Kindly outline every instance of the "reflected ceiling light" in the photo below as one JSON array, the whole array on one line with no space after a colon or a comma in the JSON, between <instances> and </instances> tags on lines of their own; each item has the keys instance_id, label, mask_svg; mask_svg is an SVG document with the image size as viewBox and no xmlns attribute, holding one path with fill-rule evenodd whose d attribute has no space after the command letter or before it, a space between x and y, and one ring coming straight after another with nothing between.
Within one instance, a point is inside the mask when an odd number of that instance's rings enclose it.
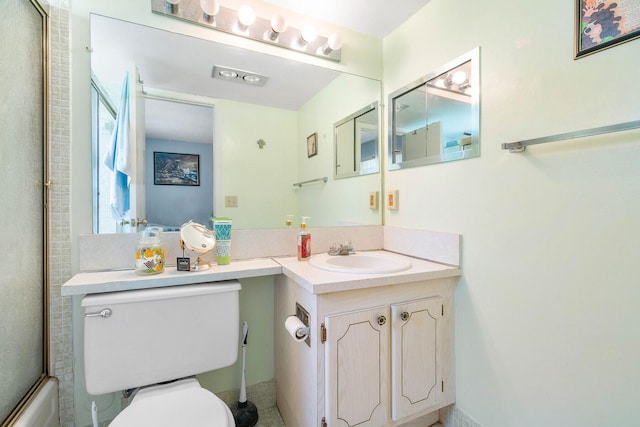
<instances>
[{"instance_id":1,"label":"reflected ceiling light","mask_svg":"<svg viewBox=\"0 0 640 427\"><path fill-rule=\"evenodd\" d=\"M255 11L251 7L247 5L242 5L238 11L238 28L240 32L246 32L251 25L255 22L256 18Z\"/></svg>"},{"instance_id":2,"label":"reflected ceiling light","mask_svg":"<svg viewBox=\"0 0 640 427\"><path fill-rule=\"evenodd\" d=\"M330 35L328 39L326 44L319 49L322 54L327 55L334 51L340 50L343 43L341 37L334 33Z\"/></svg>"},{"instance_id":3,"label":"reflected ceiling light","mask_svg":"<svg viewBox=\"0 0 640 427\"><path fill-rule=\"evenodd\" d=\"M245 75L243 78L244 81L250 84L258 85L261 81L261 76L255 75L251 74L253 75Z\"/></svg>"},{"instance_id":4,"label":"reflected ceiling light","mask_svg":"<svg viewBox=\"0 0 640 427\"><path fill-rule=\"evenodd\" d=\"M165 0L165 10L169 13L174 14L178 13L178 7L179 3L183 0Z\"/></svg>"},{"instance_id":5,"label":"reflected ceiling light","mask_svg":"<svg viewBox=\"0 0 640 427\"><path fill-rule=\"evenodd\" d=\"M221 77L225 79L231 80L237 78L239 75L235 71L224 69L220 70L219 70L217 74Z\"/></svg>"},{"instance_id":6,"label":"reflected ceiling light","mask_svg":"<svg viewBox=\"0 0 640 427\"><path fill-rule=\"evenodd\" d=\"M212 73L212 78L241 83L253 86L264 86L268 79L268 77L254 72L237 69L229 67L215 65L213 68Z\"/></svg>"},{"instance_id":7,"label":"reflected ceiling light","mask_svg":"<svg viewBox=\"0 0 640 427\"><path fill-rule=\"evenodd\" d=\"M271 18L270 23L270 30L265 34L268 39L272 41L276 41L281 33L285 32L288 26L286 19L283 15L277 14Z\"/></svg>"},{"instance_id":8,"label":"reflected ceiling light","mask_svg":"<svg viewBox=\"0 0 640 427\"><path fill-rule=\"evenodd\" d=\"M284 11L275 14L268 19L257 16L253 8L247 4L237 8L226 7L221 0L151 0L151 6L154 13L186 21L206 28L224 32L238 36L330 60L340 62L343 43L341 37L337 34L332 34L328 37L320 35L312 25L296 28L289 25L288 20Z\"/></svg>"},{"instance_id":9,"label":"reflected ceiling light","mask_svg":"<svg viewBox=\"0 0 640 427\"><path fill-rule=\"evenodd\" d=\"M220 5L218 0L200 0L200 5L203 12L203 19L207 22L214 22L215 18L215 15L217 15L220 9Z\"/></svg>"},{"instance_id":10,"label":"reflected ceiling light","mask_svg":"<svg viewBox=\"0 0 640 427\"><path fill-rule=\"evenodd\" d=\"M466 74L463 70L459 70L455 72L454 72L452 76L451 77L452 82L459 85L460 84L464 82L467 78Z\"/></svg>"}]
</instances>

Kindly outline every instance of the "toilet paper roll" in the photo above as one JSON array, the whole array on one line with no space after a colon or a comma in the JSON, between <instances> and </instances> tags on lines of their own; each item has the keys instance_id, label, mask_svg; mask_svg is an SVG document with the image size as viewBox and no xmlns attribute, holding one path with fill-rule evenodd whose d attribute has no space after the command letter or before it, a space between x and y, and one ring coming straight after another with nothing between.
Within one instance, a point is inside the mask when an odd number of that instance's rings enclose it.
<instances>
[{"instance_id":1,"label":"toilet paper roll","mask_svg":"<svg viewBox=\"0 0 640 427\"><path fill-rule=\"evenodd\" d=\"M305 340L308 336L309 332L309 328L303 324L301 320L293 315L288 317L285 321L285 327L288 332L293 339L297 342L301 342Z\"/></svg>"}]
</instances>

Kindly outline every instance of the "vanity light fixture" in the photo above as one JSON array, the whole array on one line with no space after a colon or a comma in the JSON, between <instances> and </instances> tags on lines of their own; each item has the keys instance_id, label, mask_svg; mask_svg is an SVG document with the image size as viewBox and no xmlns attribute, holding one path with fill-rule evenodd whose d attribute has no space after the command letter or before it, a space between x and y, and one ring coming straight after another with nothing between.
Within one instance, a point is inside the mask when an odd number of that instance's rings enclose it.
<instances>
[{"instance_id":1,"label":"vanity light fixture","mask_svg":"<svg viewBox=\"0 0 640 427\"><path fill-rule=\"evenodd\" d=\"M264 86L268 79L268 77L254 72L242 70L217 65L213 67L212 74L212 78L239 83L242 83L253 86Z\"/></svg>"},{"instance_id":2,"label":"vanity light fixture","mask_svg":"<svg viewBox=\"0 0 640 427\"><path fill-rule=\"evenodd\" d=\"M222 6L220 0L152 0L152 12L223 32L293 50L325 59L340 62L343 45L341 37L337 34L332 34L328 37L319 35L316 29L312 26L305 26L302 30L289 26L286 17L281 14L276 14L269 19L259 17L249 5L243 5L238 10Z\"/></svg>"}]
</instances>

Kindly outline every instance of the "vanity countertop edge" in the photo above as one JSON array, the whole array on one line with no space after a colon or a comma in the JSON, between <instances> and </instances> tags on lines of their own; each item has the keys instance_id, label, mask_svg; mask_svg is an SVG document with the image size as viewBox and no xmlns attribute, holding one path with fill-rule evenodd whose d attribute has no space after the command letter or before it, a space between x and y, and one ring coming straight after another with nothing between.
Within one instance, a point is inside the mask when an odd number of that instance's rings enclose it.
<instances>
[{"instance_id":1,"label":"vanity countertop edge","mask_svg":"<svg viewBox=\"0 0 640 427\"><path fill-rule=\"evenodd\" d=\"M134 269L91 272L81 272L76 274L60 287L62 296L82 295L96 293L143 289L229 280L281 274L281 266L271 258L260 258L258 259L238 260L226 265L213 265L207 270L190 272L182 271L177 271L176 267L166 267L163 273L143 276L135 274Z\"/></svg>"},{"instance_id":2,"label":"vanity countertop edge","mask_svg":"<svg viewBox=\"0 0 640 427\"><path fill-rule=\"evenodd\" d=\"M136 275L133 269L77 273L61 286L61 296L68 296L183 285L284 274L312 294L319 294L393 285L460 276L462 271L457 267L411 257L412 267L402 272L375 274L356 274L325 271L312 267L306 262L299 262L296 257L273 257L232 261L229 265L213 265L207 270L192 272L177 271L175 267L167 267L162 274L144 276Z\"/></svg>"},{"instance_id":3,"label":"vanity countertop edge","mask_svg":"<svg viewBox=\"0 0 640 427\"><path fill-rule=\"evenodd\" d=\"M410 258L412 265L408 270L393 273L365 274L344 273L325 271L311 266L306 262L299 262L296 257L278 258L274 259L282 266L282 274L290 278L312 294L320 294L402 284L452 277L459 277L461 273L460 267L443 264L399 254L393 254Z\"/></svg>"}]
</instances>

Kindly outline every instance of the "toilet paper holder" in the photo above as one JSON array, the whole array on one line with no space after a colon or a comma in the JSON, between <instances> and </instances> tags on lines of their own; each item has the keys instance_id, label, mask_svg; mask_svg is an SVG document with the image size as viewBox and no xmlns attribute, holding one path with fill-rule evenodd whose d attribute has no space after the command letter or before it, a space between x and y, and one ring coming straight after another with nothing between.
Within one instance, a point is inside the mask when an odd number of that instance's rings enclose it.
<instances>
[{"instance_id":1,"label":"toilet paper holder","mask_svg":"<svg viewBox=\"0 0 640 427\"><path fill-rule=\"evenodd\" d=\"M296 301L296 311L295 316L305 325L307 330L305 331L307 336L304 341L307 345L307 346L311 347L310 340L310 333L311 333L309 317L309 312Z\"/></svg>"}]
</instances>

